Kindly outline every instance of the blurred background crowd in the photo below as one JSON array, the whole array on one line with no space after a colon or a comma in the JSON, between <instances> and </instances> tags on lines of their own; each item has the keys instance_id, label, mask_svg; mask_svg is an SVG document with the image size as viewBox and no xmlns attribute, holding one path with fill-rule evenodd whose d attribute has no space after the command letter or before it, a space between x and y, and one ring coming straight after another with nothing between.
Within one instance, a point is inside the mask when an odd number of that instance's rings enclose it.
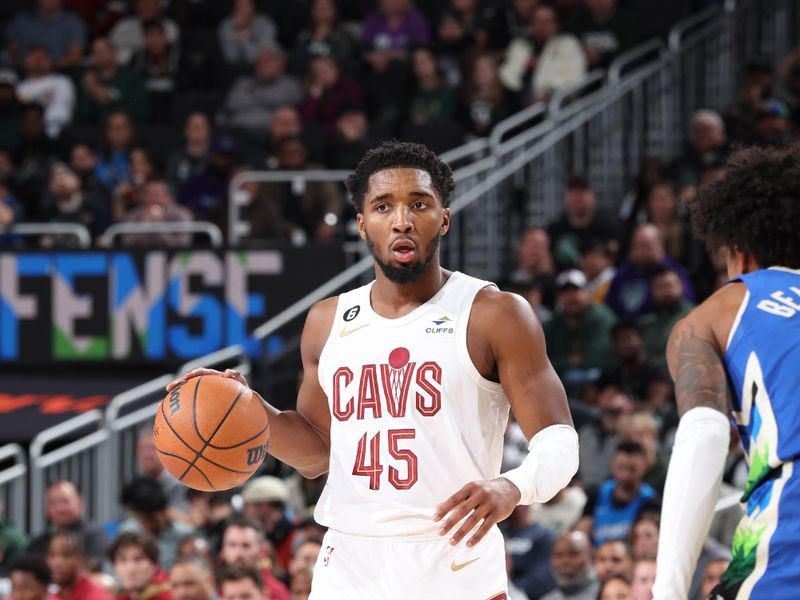
<instances>
[{"instance_id":1,"label":"blurred background crowd","mask_svg":"<svg viewBox=\"0 0 800 600\"><path fill-rule=\"evenodd\" d=\"M352 169L363 152L387 138L424 142L439 152L488 133L498 121L574 82L645 39L664 35L677 20L712 3L605 0L430 0L300 0L291 2L188 0L39 0L35 3L5 1L0 8L5 44L0 81L0 228L24 222L71 222L86 225L97 236L113 222L209 221L225 227L230 179L243 170ZM544 325L549 355L567 390L581 446L581 468L573 484L546 504L518 508L501 527L507 539L510 599L650 599L659 531L659 503L678 415L663 351L672 325L725 281L723 262L691 237L686 208L703 185L724 175L727 152L736 144L790 145L800 125L800 48L778 65L756 60L745 65L739 98L724 111L701 110L692 115L689 142L678 156L649 156L625 198L599 198L590 180L575 172L567 183L560 217L524 232L501 287L527 297ZM309 481L268 457L260 474L239 491L209 494L187 490L162 470L148 433L137 442L140 476L127 484L119 501L129 516L116 523L87 521L79 491L71 481L52 481L47 490L48 529L28 536L0 521L0 594L14 590L12 598L106 598L204 600L244 593L277 600L306 598L324 530L313 521L313 509L325 479ZM339 184L320 182L296 189L289 183L254 185L247 213L251 239L336 242L346 239L349 209ZM694 578L691 599L705 597L728 563L737 507L717 515ZM724 480L728 492L743 488L747 470L734 434ZM528 445L513 421L507 430L504 469L518 465ZM191 235L159 234L156 245L188 246ZM29 241L0 232L0 247L20 247ZM152 235L128 235L125 245L154 245ZM51 234L33 242L50 248L69 243Z\"/></svg>"},{"instance_id":2,"label":"blurred background crowd","mask_svg":"<svg viewBox=\"0 0 800 600\"><path fill-rule=\"evenodd\" d=\"M408 0L302 0L290 2L191 0L38 0L33 8L27 2L8 0L0 8L5 44L0 82L0 226L26 222L68 222L84 224L95 237L113 223L204 220L226 227L228 183L242 170L352 169L365 150L388 138L426 143L438 153L489 133L494 125L520 109L548 97L652 36L664 35L678 19L712 2L702 0L674 2L601 0L432 0L415 4ZM253 240L336 240L345 236L349 211L341 185L321 181L301 188L282 182L249 187L253 200L244 216ZM742 97L730 133L739 137L788 135L791 98L777 98L764 132L754 132L755 110L775 73L765 66ZM698 166L691 161L680 169L678 185L687 186ZM183 246L192 240L185 235L168 235L155 241ZM152 243L153 237L132 236L122 240L130 246ZM67 238L48 236L38 241L50 246L67 243ZM0 245L22 244L20 237L4 236ZM630 216L639 219L643 205Z\"/></svg>"}]
</instances>

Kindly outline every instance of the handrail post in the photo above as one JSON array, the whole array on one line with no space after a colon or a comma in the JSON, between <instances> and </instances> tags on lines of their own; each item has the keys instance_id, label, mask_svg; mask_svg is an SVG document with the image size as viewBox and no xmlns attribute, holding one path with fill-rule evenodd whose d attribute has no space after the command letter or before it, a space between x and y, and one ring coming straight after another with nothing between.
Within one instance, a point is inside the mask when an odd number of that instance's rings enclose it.
<instances>
[{"instance_id":1,"label":"handrail post","mask_svg":"<svg viewBox=\"0 0 800 600\"><path fill-rule=\"evenodd\" d=\"M0 227L0 234L5 233L13 235L28 236L51 235L70 235L76 238L80 248L87 248L91 247L92 240L90 232L85 226L78 223L18 223L6 228Z\"/></svg>"},{"instance_id":2,"label":"handrail post","mask_svg":"<svg viewBox=\"0 0 800 600\"><path fill-rule=\"evenodd\" d=\"M222 232L218 226L210 222L202 221L190 221L185 222L141 223L119 223L113 224L106 229L98 240L98 245L109 248L113 246L114 239L121 235L130 234L168 234L199 233L208 235L212 247L218 248L222 246L224 242Z\"/></svg>"},{"instance_id":3,"label":"handrail post","mask_svg":"<svg viewBox=\"0 0 800 600\"><path fill-rule=\"evenodd\" d=\"M31 509L30 522L31 533L35 535L44 530L45 520L44 499L46 490L45 471L46 466L44 462L48 455L44 450L47 444L62 437L79 432L90 426L99 427L99 430L52 452L62 457L74 451L69 447L87 443L91 444L92 448L105 445L103 440L107 441L107 433L103 427L103 413L98 409L94 409L85 413L72 418L39 433L30 444L29 457L31 483L30 492L30 505ZM102 482L108 481L109 474L102 471L103 467L102 452L98 452L98 458L95 475L98 479L94 482L90 481L95 508L99 508L102 504ZM85 442L94 436L98 441ZM81 448L80 453L90 448Z\"/></svg>"}]
</instances>

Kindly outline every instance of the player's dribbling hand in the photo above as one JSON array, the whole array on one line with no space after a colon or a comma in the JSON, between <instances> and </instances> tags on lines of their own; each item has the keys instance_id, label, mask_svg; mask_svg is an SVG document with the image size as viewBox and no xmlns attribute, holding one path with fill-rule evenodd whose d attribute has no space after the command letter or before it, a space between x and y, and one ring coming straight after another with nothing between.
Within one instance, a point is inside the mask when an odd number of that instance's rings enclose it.
<instances>
[{"instance_id":1,"label":"player's dribbling hand","mask_svg":"<svg viewBox=\"0 0 800 600\"><path fill-rule=\"evenodd\" d=\"M245 377L237 371L226 369L225 371L221 371L205 368L196 368L175 379L166 386L166 391L169 393L178 385L185 382L194 377L214 375L220 376L233 379L244 385L249 387Z\"/></svg>"},{"instance_id":2,"label":"player's dribbling hand","mask_svg":"<svg viewBox=\"0 0 800 600\"><path fill-rule=\"evenodd\" d=\"M467 546L471 547L478 543L494 525L508 517L517 505L521 497L519 489L506 478L497 478L492 480L475 481L467 484L445 501L437 505L434 521L444 520L438 534L444 536L457 524L465 519L460 528L453 534L450 543L456 545L483 520L480 526L467 542Z\"/></svg>"}]
</instances>

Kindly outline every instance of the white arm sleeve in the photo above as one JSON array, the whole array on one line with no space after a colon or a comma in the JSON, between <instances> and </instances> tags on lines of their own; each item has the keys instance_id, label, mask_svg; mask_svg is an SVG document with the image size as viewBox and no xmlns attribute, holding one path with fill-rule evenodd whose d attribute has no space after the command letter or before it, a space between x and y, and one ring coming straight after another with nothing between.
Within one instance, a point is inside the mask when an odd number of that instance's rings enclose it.
<instances>
[{"instance_id":1,"label":"white arm sleeve","mask_svg":"<svg viewBox=\"0 0 800 600\"><path fill-rule=\"evenodd\" d=\"M658 550L656 579L652 591L654 600L683 600L687 598L692 576L696 567L697 560L707 536L718 496L725 460L728 453L730 434L730 420L719 411L708 407L696 407L685 413L681 419L677 431L667 476L663 500Z\"/></svg>"},{"instance_id":2,"label":"white arm sleeve","mask_svg":"<svg viewBox=\"0 0 800 600\"><path fill-rule=\"evenodd\" d=\"M555 424L542 429L532 437L528 446L529 450L521 465L500 475L513 483L521 492L520 505L527 505L537 502L546 502L567 485L578 470L578 434L572 426L561 424Z\"/></svg>"}]
</instances>

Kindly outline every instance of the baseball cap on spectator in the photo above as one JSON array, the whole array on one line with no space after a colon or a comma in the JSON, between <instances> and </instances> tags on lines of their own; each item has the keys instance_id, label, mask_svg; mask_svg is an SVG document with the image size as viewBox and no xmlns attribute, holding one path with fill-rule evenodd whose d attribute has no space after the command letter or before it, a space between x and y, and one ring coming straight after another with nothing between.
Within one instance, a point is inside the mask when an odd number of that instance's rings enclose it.
<instances>
[{"instance_id":1,"label":"baseball cap on spectator","mask_svg":"<svg viewBox=\"0 0 800 600\"><path fill-rule=\"evenodd\" d=\"M773 117L786 118L790 116L788 108L784 102L775 98L772 98L762 101L758 106L756 113L757 118Z\"/></svg>"},{"instance_id":2,"label":"baseball cap on spectator","mask_svg":"<svg viewBox=\"0 0 800 600\"><path fill-rule=\"evenodd\" d=\"M19 80L18 76L13 70L5 68L6 69L0 69L0 85L8 85L14 87L16 86Z\"/></svg>"},{"instance_id":3,"label":"baseball cap on spectator","mask_svg":"<svg viewBox=\"0 0 800 600\"><path fill-rule=\"evenodd\" d=\"M575 269L570 269L559 274L556 279L556 289L561 290L567 287L574 287L579 289L583 289L587 286L587 281L586 277L582 271Z\"/></svg>"},{"instance_id":4,"label":"baseball cap on spectator","mask_svg":"<svg viewBox=\"0 0 800 600\"><path fill-rule=\"evenodd\" d=\"M261 502L272 502L287 503L289 496L289 491L284 481L277 477L271 476L261 476L253 479L246 485L242 493L242 498L246 503Z\"/></svg>"}]
</instances>

